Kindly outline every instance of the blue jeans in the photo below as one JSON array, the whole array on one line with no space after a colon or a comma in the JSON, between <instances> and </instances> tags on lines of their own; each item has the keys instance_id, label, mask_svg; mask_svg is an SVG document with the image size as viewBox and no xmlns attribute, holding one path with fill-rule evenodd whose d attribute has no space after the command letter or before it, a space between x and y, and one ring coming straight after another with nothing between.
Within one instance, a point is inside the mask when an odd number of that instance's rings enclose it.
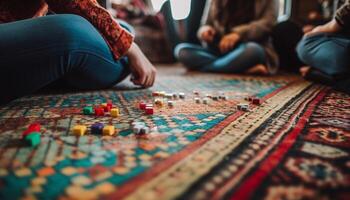
<instances>
[{"instance_id":1,"label":"blue jeans","mask_svg":"<svg viewBox=\"0 0 350 200\"><path fill-rule=\"evenodd\" d=\"M311 71L307 74L306 78L313 81L332 86L336 89L350 94L350 36L346 34L331 34L323 33L303 38L297 47L297 52L300 59L305 63L311 67Z\"/></svg>"},{"instance_id":2,"label":"blue jeans","mask_svg":"<svg viewBox=\"0 0 350 200\"><path fill-rule=\"evenodd\" d=\"M35 19L24 20L11 23L0 24L0 89L1 93L0 103L5 103L16 98L30 94L54 82L60 81L73 88L80 89L101 89L111 87L127 76L129 72L127 59L125 58L115 61L109 47L98 31L86 20L80 16L65 14L63 15L52 15Z\"/></svg>"},{"instance_id":3,"label":"blue jeans","mask_svg":"<svg viewBox=\"0 0 350 200\"><path fill-rule=\"evenodd\" d=\"M188 68L192 70L197 70L205 72L232 73L241 73L254 66L258 64L266 64L266 57L264 49L261 45L251 42L240 44L234 49L230 52L223 55L218 52L214 50L205 48L199 45L192 44L186 43L179 44L175 49L174 53L176 58Z\"/></svg>"},{"instance_id":4,"label":"blue jeans","mask_svg":"<svg viewBox=\"0 0 350 200\"><path fill-rule=\"evenodd\" d=\"M330 76L341 76L345 74L350 72L350 36L343 35L339 34L330 34L324 33L303 38L301 42L297 45L297 51L300 59L305 63L313 68Z\"/></svg>"}]
</instances>

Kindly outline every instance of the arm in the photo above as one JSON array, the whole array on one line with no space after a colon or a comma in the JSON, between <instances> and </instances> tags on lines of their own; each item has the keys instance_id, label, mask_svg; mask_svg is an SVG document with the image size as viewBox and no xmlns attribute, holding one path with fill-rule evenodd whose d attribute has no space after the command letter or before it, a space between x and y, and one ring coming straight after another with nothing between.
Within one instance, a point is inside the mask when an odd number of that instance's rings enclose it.
<instances>
[{"instance_id":1,"label":"arm","mask_svg":"<svg viewBox=\"0 0 350 200\"><path fill-rule=\"evenodd\" d=\"M114 55L115 59L118 59L126 54L130 47L133 42L133 36L121 27L117 21L112 17L110 13L99 5L96 0L46 0L47 4L48 4L50 9L57 13L68 13L80 15L90 21L103 36L108 43Z\"/></svg>"},{"instance_id":2,"label":"arm","mask_svg":"<svg viewBox=\"0 0 350 200\"><path fill-rule=\"evenodd\" d=\"M345 4L340 8L338 10L336 14L336 15L335 19L340 26L350 28L350 0L347 0Z\"/></svg>"},{"instance_id":3,"label":"arm","mask_svg":"<svg viewBox=\"0 0 350 200\"><path fill-rule=\"evenodd\" d=\"M231 31L240 35L240 40L245 41L257 41L263 39L271 32L274 25L276 24L278 15L279 1L277 0L267 0L268 2L265 6L263 13L260 19L254 21L248 24L244 24L233 28Z\"/></svg>"}]
</instances>

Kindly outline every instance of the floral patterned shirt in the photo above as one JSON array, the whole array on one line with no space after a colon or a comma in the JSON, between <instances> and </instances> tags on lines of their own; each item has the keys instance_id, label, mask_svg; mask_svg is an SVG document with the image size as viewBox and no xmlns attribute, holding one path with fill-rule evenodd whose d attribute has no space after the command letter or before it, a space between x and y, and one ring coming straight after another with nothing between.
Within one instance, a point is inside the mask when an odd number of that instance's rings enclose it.
<instances>
[{"instance_id":1,"label":"floral patterned shirt","mask_svg":"<svg viewBox=\"0 0 350 200\"><path fill-rule=\"evenodd\" d=\"M74 14L79 15L87 19L100 33L104 38L108 44L115 58L118 59L126 54L131 45L133 41L133 36L119 25L119 23L112 17L110 13L98 4L96 0L32 0L37 2L34 9L27 9L28 10L33 10L33 13L29 13L29 18L33 18L38 17L45 16L49 9L54 12L58 14ZM7 23L23 19L23 14L18 10L14 9L10 9L9 5L11 0L0 0L0 23Z\"/></svg>"}]
</instances>

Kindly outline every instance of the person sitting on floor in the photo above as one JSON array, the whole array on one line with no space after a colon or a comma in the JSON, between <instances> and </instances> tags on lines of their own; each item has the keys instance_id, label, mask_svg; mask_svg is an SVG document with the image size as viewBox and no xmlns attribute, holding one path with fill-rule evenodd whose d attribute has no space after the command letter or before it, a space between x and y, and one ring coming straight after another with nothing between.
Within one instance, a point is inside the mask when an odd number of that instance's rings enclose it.
<instances>
[{"instance_id":1,"label":"person sitting on floor","mask_svg":"<svg viewBox=\"0 0 350 200\"><path fill-rule=\"evenodd\" d=\"M277 20L279 4L277 0L256 0L252 1L240 0L213 0L208 2L206 10L207 14L204 14L203 19L205 23L198 31L198 37L203 42L202 46L194 44L184 43L178 45L175 49L174 53L176 58L185 65L188 69L209 72L236 73L244 73L242 72L265 74L272 74L276 73L278 65L278 57L272 46L270 34Z\"/></svg>"},{"instance_id":2,"label":"person sitting on floor","mask_svg":"<svg viewBox=\"0 0 350 200\"><path fill-rule=\"evenodd\" d=\"M6 103L12 100L32 93L55 82L59 82L72 88L83 89L102 89L110 87L123 80L131 71L133 75L132 83L145 87L152 86L155 80L156 70L133 41L133 35L122 27L111 15L94 0L2 0L0 4L0 104ZM49 10L58 14L47 15Z\"/></svg>"},{"instance_id":3,"label":"person sitting on floor","mask_svg":"<svg viewBox=\"0 0 350 200\"><path fill-rule=\"evenodd\" d=\"M315 81L330 85L345 92L350 93L350 0L347 0L346 3L339 8L333 20L326 24L317 27L305 34L304 38L300 42L297 47L297 52L301 60L309 66L301 69L302 75L306 78Z\"/></svg>"}]
</instances>

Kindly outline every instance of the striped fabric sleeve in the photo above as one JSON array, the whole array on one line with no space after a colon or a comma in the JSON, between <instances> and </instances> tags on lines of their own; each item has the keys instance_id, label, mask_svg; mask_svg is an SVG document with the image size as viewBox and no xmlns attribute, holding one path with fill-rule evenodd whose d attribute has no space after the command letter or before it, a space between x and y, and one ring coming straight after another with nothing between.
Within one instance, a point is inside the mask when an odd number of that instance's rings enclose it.
<instances>
[{"instance_id":1,"label":"striped fabric sleeve","mask_svg":"<svg viewBox=\"0 0 350 200\"><path fill-rule=\"evenodd\" d=\"M350 0L347 0L345 4L341 7L338 10L336 14L335 18L339 24L345 28L350 28Z\"/></svg>"},{"instance_id":2,"label":"striped fabric sleeve","mask_svg":"<svg viewBox=\"0 0 350 200\"><path fill-rule=\"evenodd\" d=\"M99 5L96 0L46 0L48 5L51 10L57 13L65 13L76 14L81 16L87 19L102 35L108 44L115 58L118 59L125 55L129 49L133 41L133 36L126 30L122 28L119 24L108 11Z\"/></svg>"}]
</instances>

